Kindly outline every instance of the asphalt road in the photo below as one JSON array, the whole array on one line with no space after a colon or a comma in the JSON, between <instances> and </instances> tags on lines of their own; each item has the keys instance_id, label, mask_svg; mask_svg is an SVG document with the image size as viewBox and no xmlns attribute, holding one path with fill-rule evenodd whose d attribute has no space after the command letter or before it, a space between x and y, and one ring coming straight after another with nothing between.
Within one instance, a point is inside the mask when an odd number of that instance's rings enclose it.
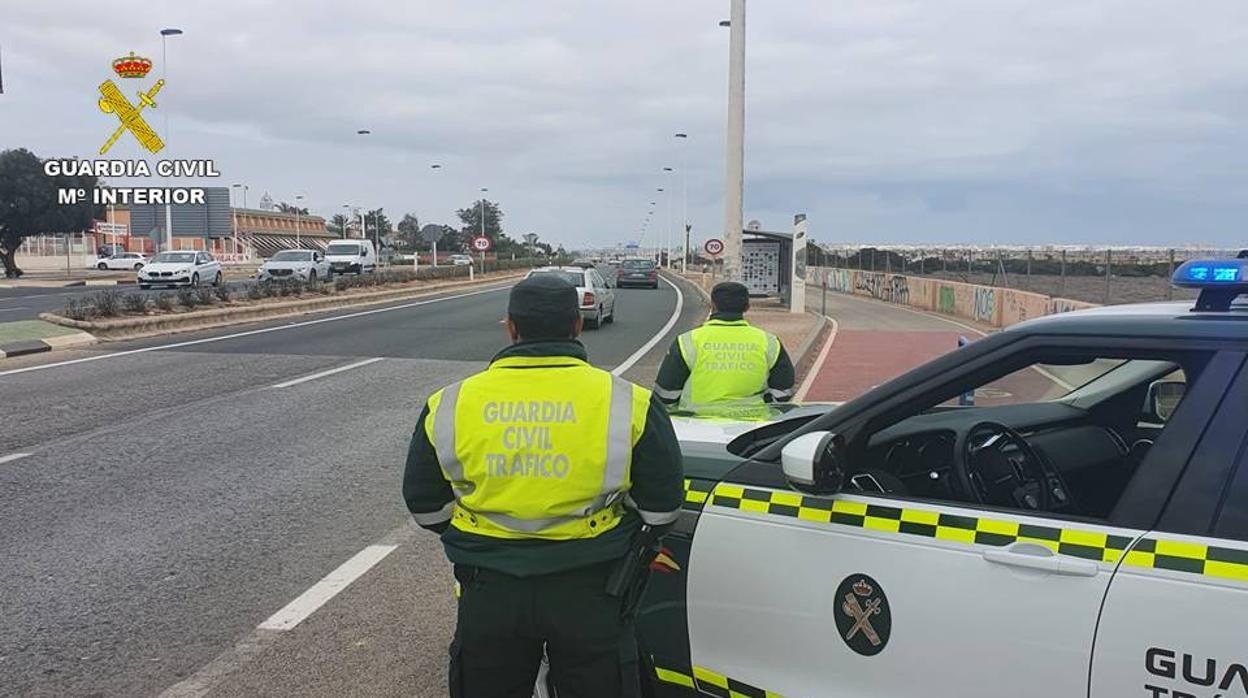
<instances>
[{"instance_id":1,"label":"asphalt road","mask_svg":"<svg viewBox=\"0 0 1248 698\"><path fill-rule=\"evenodd\" d=\"M399 493L403 459L418 410L429 392L481 369L506 339L498 322L505 308L506 285L492 289L451 292L436 298L218 331L8 360L0 364L0 560L0 619L0 694L50 696L237 695L436 695L444 692L445 649L454 620L449 573L436 538L413 529ZM610 369L625 361L664 326L677 306L677 293L666 285L659 291L619 290L617 322L584 336L592 363ZM380 551L390 554L292 628L277 630L257 627L348 561ZM687 290L675 326L623 375L649 385L673 333L689 328L706 313L697 294Z\"/></svg>"}]
</instances>

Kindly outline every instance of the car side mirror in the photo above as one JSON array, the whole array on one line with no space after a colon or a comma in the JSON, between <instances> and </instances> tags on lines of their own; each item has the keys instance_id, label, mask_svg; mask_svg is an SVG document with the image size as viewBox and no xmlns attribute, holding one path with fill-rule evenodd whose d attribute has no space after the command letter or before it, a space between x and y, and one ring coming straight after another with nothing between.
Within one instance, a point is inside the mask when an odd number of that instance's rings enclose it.
<instances>
[{"instance_id":1,"label":"car side mirror","mask_svg":"<svg viewBox=\"0 0 1248 698\"><path fill-rule=\"evenodd\" d=\"M801 435L784 445L781 452L782 469L787 480L795 489L817 495L831 495L840 491L845 478L845 445L843 437L833 432L815 431Z\"/></svg>"},{"instance_id":2,"label":"car side mirror","mask_svg":"<svg viewBox=\"0 0 1248 698\"><path fill-rule=\"evenodd\" d=\"M1157 380L1149 385L1145 406L1146 417L1161 423L1167 422L1176 410L1185 393L1187 383L1180 381Z\"/></svg>"}]
</instances>

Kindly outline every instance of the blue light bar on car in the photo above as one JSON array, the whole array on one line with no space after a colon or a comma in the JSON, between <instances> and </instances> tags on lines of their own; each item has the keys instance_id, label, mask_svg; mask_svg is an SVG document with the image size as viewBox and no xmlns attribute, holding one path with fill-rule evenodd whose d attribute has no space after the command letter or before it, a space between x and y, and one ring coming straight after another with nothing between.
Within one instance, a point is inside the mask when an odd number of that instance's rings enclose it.
<instances>
[{"instance_id":1,"label":"blue light bar on car","mask_svg":"<svg viewBox=\"0 0 1248 698\"><path fill-rule=\"evenodd\" d=\"M1232 301L1240 295L1248 294L1248 259L1194 260L1187 261L1176 269L1171 280L1175 287L1200 289L1201 293L1194 310L1201 311L1228 311Z\"/></svg>"},{"instance_id":2,"label":"blue light bar on car","mask_svg":"<svg viewBox=\"0 0 1248 698\"><path fill-rule=\"evenodd\" d=\"M1248 291L1248 260L1232 259L1221 259L1219 260L1191 260L1182 264L1175 272L1171 282L1176 286L1190 288L1219 288L1228 285L1244 285Z\"/></svg>"}]
</instances>

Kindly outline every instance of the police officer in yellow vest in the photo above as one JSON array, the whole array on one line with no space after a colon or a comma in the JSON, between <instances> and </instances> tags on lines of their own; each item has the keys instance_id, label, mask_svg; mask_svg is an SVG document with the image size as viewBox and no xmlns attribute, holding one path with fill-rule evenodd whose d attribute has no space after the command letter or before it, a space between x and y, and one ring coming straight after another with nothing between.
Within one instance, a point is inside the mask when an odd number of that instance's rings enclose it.
<instances>
[{"instance_id":1,"label":"police officer in yellow vest","mask_svg":"<svg viewBox=\"0 0 1248 698\"><path fill-rule=\"evenodd\" d=\"M767 403L790 400L795 380L794 367L786 351L776 336L749 324L743 317L749 306L748 287L736 282L721 282L712 289L711 298L714 312L705 324L678 337L667 353L658 373L655 392L665 404L674 409L699 415L753 419L769 416Z\"/></svg>"},{"instance_id":2,"label":"police officer in yellow vest","mask_svg":"<svg viewBox=\"0 0 1248 698\"><path fill-rule=\"evenodd\" d=\"M512 288L505 325L513 344L496 355L486 370L434 393L421 413L409 449L403 487L406 503L419 526L439 532L461 589L456 632L451 648L450 687L454 698L529 697L532 693L544 649L549 659L552 680L560 698L631 696L638 695L638 656L628 612L604 589L643 531L661 533L675 521L683 501L683 474L678 444L665 408L649 391L592 366L580 341L581 320L575 288L555 275L534 275Z\"/></svg>"}]
</instances>

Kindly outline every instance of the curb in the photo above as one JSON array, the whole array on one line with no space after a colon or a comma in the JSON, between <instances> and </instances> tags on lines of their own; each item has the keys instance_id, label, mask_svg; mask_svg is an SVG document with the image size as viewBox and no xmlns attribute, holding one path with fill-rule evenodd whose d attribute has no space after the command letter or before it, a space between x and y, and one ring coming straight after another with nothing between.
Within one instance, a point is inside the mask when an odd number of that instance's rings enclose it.
<instances>
[{"instance_id":1,"label":"curb","mask_svg":"<svg viewBox=\"0 0 1248 698\"><path fill-rule=\"evenodd\" d=\"M138 339L184 332L205 330L242 324L273 320L352 307L380 304L427 296L447 291L516 279L528 271L523 270L518 273L503 274L495 277L478 276L475 280L387 290L341 296L318 297L280 302L256 306L242 306L210 309L163 315L132 317L99 321L80 321L49 313L41 313L39 318L58 325L80 329L94 334L99 341L114 341Z\"/></svg>"},{"instance_id":2,"label":"curb","mask_svg":"<svg viewBox=\"0 0 1248 698\"><path fill-rule=\"evenodd\" d=\"M31 340L26 340L0 345L0 359L78 347L94 344L98 340L92 335L85 332L79 332L74 334Z\"/></svg>"}]
</instances>

